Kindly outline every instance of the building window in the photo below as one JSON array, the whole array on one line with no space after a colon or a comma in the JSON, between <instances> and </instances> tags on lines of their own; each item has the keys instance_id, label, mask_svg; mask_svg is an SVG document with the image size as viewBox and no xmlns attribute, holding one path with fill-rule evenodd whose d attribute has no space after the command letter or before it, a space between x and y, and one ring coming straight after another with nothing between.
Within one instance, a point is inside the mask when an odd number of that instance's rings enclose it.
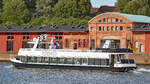
<instances>
[{"instance_id":1,"label":"building window","mask_svg":"<svg viewBox=\"0 0 150 84\"><path fill-rule=\"evenodd\" d=\"M112 26L111 29L111 31L114 31L114 26Z\"/></svg>"},{"instance_id":2,"label":"building window","mask_svg":"<svg viewBox=\"0 0 150 84\"><path fill-rule=\"evenodd\" d=\"M116 22L118 22L119 21L116 17Z\"/></svg>"},{"instance_id":3,"label":"building window","mask_svg":"<svg viewBox=\"0 0 150 84\"><path fill-rule=\"evenodd\" d=\"M95 49L95 40L93 39L91 39L90 49Z\"/></svg>"},{"instance_id":4,"label":"building window","mask_svg":"<svg viewBox=\"0 0 150 84\"><path fill-rule=\"evenodd\" d=\"M109 31L109 26L107 26L107 31Z\"/></svg>"},{"instance_id":5,"label":"building window","mask_svg":"<svg viewBox=\"0 0 150 84\"><path fill-rule=\"evenodd\" d=\"M91 27L91 30L94 30L94 27Z\"/></svg>"},{"instance_id":6,"label":"building window","mask_svg":"<svg viewBox=\"0 0 150 84\"><path fill-rule=\"evenodd\" d=\"M111 22L114 22L114 19L112 17Z\"/></svg>"},{"instance_id":7,"label":"building window","mask_svg":"<svg viewBox=\"0 0 150 84\"><path fill-rule=\"evenodd\" d=\"M60 32L59 35L62 35L62 32Z\"/></svg>"},{"instance_id":8,"label":"building window","mask_svg":"<svg viewBox=\"0 0 150 84\"><path fill-rule=\"evenodd\" d=\"M60 36L59 38L61 41L62 37L62 36Z\"/></svg>"},{"instance_id":9,"label":"building window","mask_svg":"<svg viewBox=\"0 0 150 84\"><path fill-rule=\"evenodd\" d=\"M144 51L144 45L142 44L140 44L140 52L143 53Z\"/></svg>"},{"instance_id":10,"label":"building window","mask_svg":"<svg viewBox=\"0 0 150 84\"><path fill-rule=\"evenodd\" d=\"M7 40L13 40L14 38L14 33L7 33L8 37L7 35Z\"/></svg>"},{"instance_id":11,"label":"building window","mask_svg":"<svg viewBox=\"0 0 150 84\"><path fill-rule=\"evenodd\" d=\"M103 31L105 31L105 26L103 26Z\"/></svg>"},{"instance_id":12,"label":"building window","mask_svg":"<svg viewBox=\"0 0 150 84\"><path fill-rule=\"evenodd\" d=\"M69 48L69 40L67 38L65 41L65 47L68 48Z\"/></svg>"},{"instance_id":13,"label":"building window","mask_svg":"<svg viewBox=\"0 0 150 84\"><path fill-rule=\"evenodd\" d=\"M80 38L78 41L78 47L82 47L82 40Z\"/></svg>"},{"instance_id":14,"label":"building window","mask_svg":"<svg viewBox=\"0 0 150 84\"><path fill-rule=\"evenodd\" d=\"M138 43L139 42L135 41L135 48L137 51L138 47Z\"/></svg>"},{"instance_id":15,"label":"building window","mask_svg":"<svg viewBox=\"0 0 150 84\"><path fill-rule=\"evenodd\" d=\"M57 32L55 32L55 35L59 35L59 33Z\"/></svg>"},{"instance_id":16,"label":"building window","mask_svg":"<svg viewBox=\"0 0 150 84\"><path fill-rule=\"evenodd\" d=\"M101 26L99 26L99 31L101 31Z\"/></svg>"},{"instance_id":17,"label":"building window","mask_svg":"<svg viewBox=\"0 0 150 84\"><path fill-rule=\"evenodd\" d=\"M7 51L13 51L13 41L7 41Z\"/></svg>"},{"instance_id":18,"label":"building window","mask_svg":"<svg viewBox=\"0 0 150 84\"><path fill-rule=\"evenodd\" d=\"M128 48L130 43L130 40L126 40L126 48Z\"/></svg>"},{"instance_id":19,"label":"building window","mask_svg":"<svg viewBox=\"0 0 150 84\"><path fill-rule=\"evenodd\" d=\"M123 22L123 20L120 20L120 22Z\"/></svg>"},{"instance_id":20,"label":"building window","mask_svg":"<svg viewBox=\"0 0 150 84\"><path fill-rule=\"evenodd\" d=\"M106 21L104 17L103 21L105 24Z\"/></svg>"},{"instance_id":21,"label":"building window","mask_svg":"<svg viewBox=\"0 0 150 84\"><path fill-rule=\"evenodd\" d=\"M23 40L30 40L29 33L27 32L26 34L24 31L23 36ZM40 32L40 34L41 34L41 33Z\"/></svg>"},{"instance_id":22,"label":"building window","mask_svg":"<svg viewBox=\"0 0 150 84\"><path fill-rule=\"evenodd\" d=\"M83 46L84 48L87 47L87 40L85 38L83 41Z\"/></svg>"},{"instance_id":23,"label":"building window","mask_svg":"<svg viewBox=\"0 0 150 84\"><path fill-rule=\"evenodd\" d=\"M123 30L123 26L120 26L120 31L122 31Z\"/></svg>"},{"instance_id":24,"label":"building window","mask_svg":"<svg viewBox=\"0 0 150 84\"><path fill-rule=\"evenodd\" d=\"M58 40L58 36L55 36L56 40Z\"/></svg>"},{"instance_id":25,"label":"building window","mask_svg":"<svg viewBox=\"0 0 150 84\"><path fill-rule=\"evenodd\" d=\"M127 30L130 30L130 27L128 25Z\"/></svg>"},{"instance_id":26,"label":"building window","mask_svg":"<svg viewBox=\"0 0 150 84\"><path fill-rule=\"evenodd\" d=\"M22 44L22 48L30 48L29 42L28 44L27 41L23 41Z\"/></svg>"},{"instance_id":27,"label":"building window","mask_svg":"<svg viewBox=\"0 0 150 84\"><path fill-rule=\"evenodd\" d=\"M119 29L117 25L116 27L116 31L120 30Z\"/></svg>"},{"instance_id":28,"label":"building window","mask_svg":"<svg viewBox=\"0 0 150 84\"><path fill-rule=\"evenodd\" d=\"M107 18L107 22L109 22L109 18Z\"/></svg>"}]
</instances>

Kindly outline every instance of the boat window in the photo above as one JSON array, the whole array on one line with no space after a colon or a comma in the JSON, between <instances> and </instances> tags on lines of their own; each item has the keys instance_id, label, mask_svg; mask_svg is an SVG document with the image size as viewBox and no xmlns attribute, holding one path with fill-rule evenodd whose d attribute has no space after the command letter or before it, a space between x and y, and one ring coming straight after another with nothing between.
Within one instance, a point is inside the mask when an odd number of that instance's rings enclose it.
<instances>
[{"instance_id":1,"label":"boat window","mask_svg":"<svg viewBox=\"0 0 150 84\"><path fill-rule=\"evenodd\" d=\"M51 58L51 63L57 63L57 58Z\"/></svg>"},{"instance_id":2,"label":"boat window","mask_svg":"<svg viewBox=\"0 0 150 84\"><path fill-rule=\"evenodd\" d=\"M34 62L34 57L28 57L27 60L28 58L28 62Z\"/></svg>"},{"instance_id":3,"label":"boat window","mask_svg":"<svg viewBox=\"0 0 150 84\"><path fill-rule=\"evenodd\" d=\"M109 59L101 59L101 65L109 65Z\"/></svg>"},{"instance_id":4,"label":"boat window","mask_svg":"<svg viewBox=\"0 0 150 84\"><path fill-rule=\"evenodd\" d=\"M40 63L41 63L41 57L37 57L37 62Z\"/></svg>"},{"instance_id":5,"label":"boat window","mask_svg":"<svg viewBox=\"0 0 150 84\"><path fill-rule=\"evenodd\" d=\"M25 62L25 57L23 56L19 58L21 59L20 60L23 62Z\"/></svg>"},{"instance_id":6,"label":"boat window","mask_svg":"<svg viewBox=\"0 0 150 84\"><path fill-rule=\"evenodd\" d=\"M63 64L64 64L64 58L58 58L58 63Z\"/></svg>"},{"instance_id":7,"label":"boat window","mask_svg":"<svg viewBox=\"0 0 150 84\"><path fill-rule=\"evenodd\" d=\"M101 60L99 59L95 59L95 65L101 65Z\"/></svg>"},{"instance_id":8,"label":"boat window","mask_svg":"<svg viewBox=\"0 0 150 84\"><path fill-rule=\"evenodd\" d=\"M64 63L67 64L73 64L73 62L72 58L65 58Z\"/></svg>"},{"instance_id":9,"label":"boat window","mask_svg":"<svg viewBox=\"0 0 150 84\"><path fill-rule=\"evenodd\" d=\"M82 60L82 64L88 64L88 59L87 58L83 58Z\"/></svg>"},{"instance_id":10,"label":"boat window","mask_svg":"<svg viewBox=\"0 0 150 84\"><path fill-rule=\"evenodd\" d=\"M44 63L48 63L49 62L49 58L47 57L42 57L42 62Z\"/></svg>"},{"instance_id":11,"label":"boat window","mask_svg":"<svg viewBox=\"0 0 150 84\"><path fill-rule=\"evenodd\" d=\"M95 65L95 59L93 58L89 58L88 61L88 65Z\"/></svg>"},{"instance_id":12,"label":"boat window","mask_svg":"<svg viewBox=\"0 0 150 84\"><path fill-rule=\"evenodd\" d=\"M82 62L80 58L74 58L74 63L77 64L82 64Z\"/></svg>"},{"instance_id":13,"label":"boat window","mask_svg":"<svg viewBox=\"0 0 150 84\"><path fill-rule=\"evenodd\" d=\"M37 60L37 57L34 57L34 61L36 64Z\"/></svg>"}]
</instances>

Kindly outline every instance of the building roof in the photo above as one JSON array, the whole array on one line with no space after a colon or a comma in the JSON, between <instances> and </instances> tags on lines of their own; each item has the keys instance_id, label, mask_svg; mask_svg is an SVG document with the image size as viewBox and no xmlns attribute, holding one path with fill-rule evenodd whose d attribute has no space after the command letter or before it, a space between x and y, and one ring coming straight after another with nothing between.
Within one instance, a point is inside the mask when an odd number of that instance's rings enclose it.
<instances>
[{"instance_id":1,"label":"building roof","mask_svg":"<svg viewBox=\"0 0 150 84\"><path fill-rule=\"evenodd\" d=\"M132 30L133 32L138 31L150 31L150 25L139 25L135 26Z\"/></svg>"},{"instance_id":2,"label":"building roof","mask_svg":"<svg viewBox=\"0 0 150 84\"><path fill-rule=\"evenodd\" d=\"M88 31L88 27L86 26L79 26L81 25L73 26L58 26L52 25L54 26L0 26L0 32L83 32Z\"/></svg>"},{"instance_id":3,"label":"building roof","mask_svg":"<svg viewBox=\"0 0 150 84\"><path fill-rule=\"evenodd\" d=\"M94 17L94 18L89 21L89 22L98 17L105 14L115 14L126 17L127 18L132 22L136 22L145 23L150 23L150 17L142 15L139 15L127 14L116 12L106 12L108 13L103 13Z\"/></svg>"}]
</instances>

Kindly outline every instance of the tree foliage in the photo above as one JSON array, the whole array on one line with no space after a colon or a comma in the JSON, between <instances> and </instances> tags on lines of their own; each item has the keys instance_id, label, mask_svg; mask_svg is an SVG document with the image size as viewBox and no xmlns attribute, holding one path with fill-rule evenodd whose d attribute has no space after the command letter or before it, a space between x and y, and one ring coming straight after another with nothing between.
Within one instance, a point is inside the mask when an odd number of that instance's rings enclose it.
<instances>
[{"instance_id":1,"label":"tree foliage","mask_svg":"<svg viewBox=\"0 0 150 84\"><path fill-rule=\"evenodd\" d=\"M41 16L52 16L53 14L53 8L55 4L56 4L58 0L37 0L36 5L36 9L37 13Z\"/></svg>"},{"instance_id":2,"label":"tree foliage","mask_svg":"<svg viewBox=\"0 0 150 84\"><path fill-rule=\"evenodd\" d=\"M43 25L41 26L52 25L60 25L58 26L67 25L75 25L79 24L82 25L86 25L88 24L88 20L92 18L89 16L90 12L90 6L91 8L90 0L0 0L0 25L11 25L15 26L28 25L38 26ZM31 11L29 13L29 10L33 10ZM34 10L35 8L35 12Z\"/></svg>"},{"instance_id":3,"label":"tree foliage","mask_svg":"<svg viewBox=\"0 0 150 84\"><path fill-rule=\"evenodd\" d=\"M115 5L117 6L120 11L120 12L124 13L135 14L143 15L150 16L150 0L118 0Z\"/></svg>"},{"instance_id":4,"label":"tree foliage","mask_svg":"<svg viewBox=\"0 0 150 84\"><path fill-rule=\"evenodd\" d=\"M2 16L2 20L4 25L13 25L17 26L18 25L22 25L28 22L29 20L29 13L26 7L26 6L22 0L4 0L4 4Z\"/></svg>"},{"instance_id":5,"label":"tree foliage","mask_svg":"<svg viewBox=\"0 0 150 84\"><path fill-rule=\"evenodd\" d=\"M67 18L71 16L75 17L76 18L81 18L89 15L90 11L91 3L90 5L90 0L59 0L57 4L54 6L54 10L55 16L60 17Z\"/></svg>"}]
</instances>

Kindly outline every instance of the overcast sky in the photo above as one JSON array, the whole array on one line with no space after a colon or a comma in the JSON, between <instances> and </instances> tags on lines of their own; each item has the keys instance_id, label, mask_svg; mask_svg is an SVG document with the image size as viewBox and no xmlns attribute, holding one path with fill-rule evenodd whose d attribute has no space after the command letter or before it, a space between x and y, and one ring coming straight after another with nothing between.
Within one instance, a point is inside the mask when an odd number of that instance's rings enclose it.
<instances>
[{"instance_id":1,"label":"overcast sky","mask_svg":"<svg viewBox=\"0 0 150 84\"><path fill-rule=\"evenodd\" d=\"M93 7L99 7L103 5L114 6L114 5L117 0L91 0L91 3Z\"/></svg>"}]
</instances>

